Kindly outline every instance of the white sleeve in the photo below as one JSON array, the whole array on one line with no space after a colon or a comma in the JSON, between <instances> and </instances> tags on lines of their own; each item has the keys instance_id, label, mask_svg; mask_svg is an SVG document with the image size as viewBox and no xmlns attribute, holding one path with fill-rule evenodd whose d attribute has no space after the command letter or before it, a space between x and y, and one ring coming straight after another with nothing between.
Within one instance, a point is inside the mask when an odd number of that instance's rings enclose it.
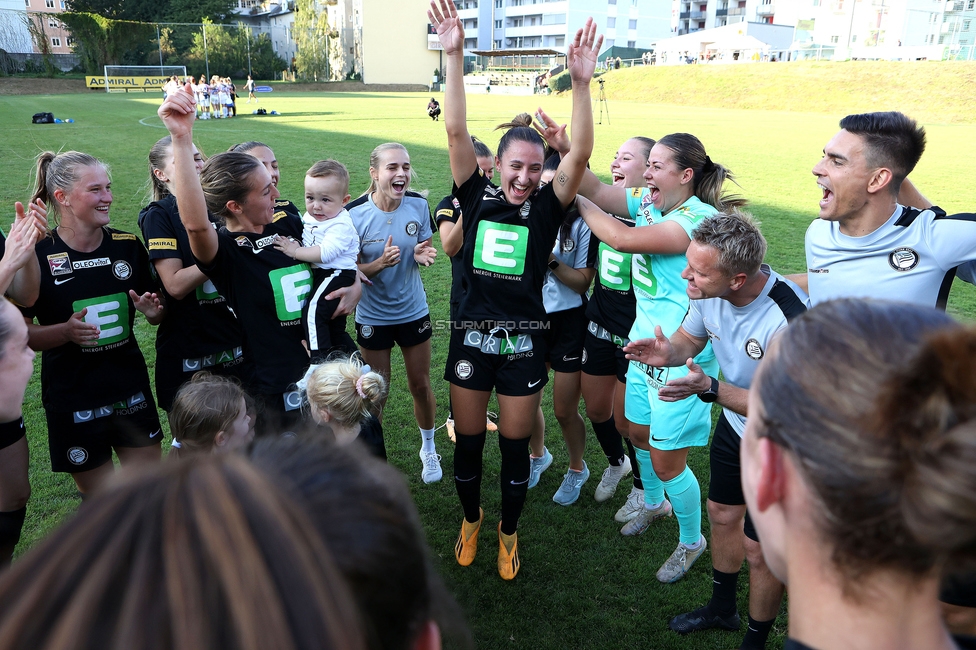
<instances>
[{"instance_id":1,"label":"white sleeve","mask_svg":"<svg viewBox=\"0 0 976 650\"><path fill-rule=\"evenodd\" d=\"M690 336L700 339L707 338L707 332L704 325L704 319L701 307L702 300L690 300L689 307L681 326Z\"/></svg>"}]
</instances>

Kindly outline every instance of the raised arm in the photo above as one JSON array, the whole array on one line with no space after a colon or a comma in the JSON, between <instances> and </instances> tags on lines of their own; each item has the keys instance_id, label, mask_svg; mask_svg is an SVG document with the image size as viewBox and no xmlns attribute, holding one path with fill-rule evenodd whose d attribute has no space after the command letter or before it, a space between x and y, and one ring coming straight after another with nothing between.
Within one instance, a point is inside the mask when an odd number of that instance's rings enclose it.
<instances>
[{"instance_id":1,"label":"raised arm","mask_svg":"<svg viewBox=\"0 0 976 650\"><path fill-rule=\"evenodd\" d=\"M603 42L603 36L597 36L595 22L589 17L583 28L578 31L573 42L567 49L567 65L572 81L573 102L572 125L572 134L575 144L566 155L562 158L553 181L555 193L564 207L568 207L575 199L593 148L594 136L591 101L590 84L595 70L597 54Z\"/></svg>"},{"instance_id":2,"label":"raised arm","mask_svg":"<svg viewBox=\"0 0 976 650\"><path fill-rule=\"evenodd\" d=\"M935 205L923 195L920 192L910 179L905 178L902 183L898 193L897 200L899 204L920 209L926 209Z\"/></svg>"},{"instance_id":3,"label":"raised arm","mask_svg":"<svg viewBox=\"0 0 976 650\"><path fill-rule=\"evenodd\" d=\"M596 237L615 250L626 253L669 254L682 254L687 250L690 239L682 227L673 221L637 227L629 227L603 211L588 199L580 197L576 203L581 216Z\"/></svg>"},{"instance_id":4,"label":"raised arm","mask_svg":"<svg viewBox=\"0 0 976 650\"><path fill-rule=\"evenodd\" d=\"M476 154L466 124L466 100L463 82L463 55L464 31L455 6L451 0L431 0L430 8L427 12L430 22L436 30L446 58L445 71L445 100L443 109L444 121L448 137L449 155L452 174L455 185L460 186L472 175L477 167Z\"/></svg>"},{"instance_id":5,"label":"raised arm","mask_svg":"<svg viewBox=\"0 0 976 650\"><path fill-rule=\"evenodd\" d=\"M592 201L604 211L624 217L630 217L626 197L627 189L603 183L590 169L584 168L583 174L577 193ZM537 113L535 127L546 140L550 147L560 153L561 157L565 157L571 150L571 143L565 131L567 125L560 125L540 108Z\"/></svg>"},{"instance_id":6,"label":"raised arm","mask_svg":"<svg viewBox=\"0 0 976 650\"><path fill-rule=\"evenodd\" d=\"M0 261L0 295L6 293L16 302L24 306L32 306L38 297L40 284L40 271L33 247L42 235L32 209L29 215L25 214L23 205L18 201L15 205L16 218L7 238L3 257Z\"/></svg>"},{"instance_id":7,"label":"raised arm","mask_svg":"<svg viewBox=\"0 0 976 650\"><path fill-rule=\"evenodd\" d=\"M168 96L158 110L158 115L172 136L172 150L174 158L173 192L176 197L182 222L188 234L191 250L194 256L206 265L215 258L218 248L218 237L209 220L205 199L195 167L192 139L192 126L195 119L195 102L191 86L187 84L184 88Z\"/></svg>"}]
</instances>

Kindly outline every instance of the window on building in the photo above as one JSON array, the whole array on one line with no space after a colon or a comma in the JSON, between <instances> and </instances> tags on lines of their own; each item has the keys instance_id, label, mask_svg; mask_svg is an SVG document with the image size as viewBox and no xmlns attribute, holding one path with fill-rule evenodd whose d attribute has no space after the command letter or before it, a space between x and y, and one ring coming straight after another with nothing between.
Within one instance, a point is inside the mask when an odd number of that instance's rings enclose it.
<instances>
[{"instance_id":1,"label":"window on building","mask_svg":"<svg viewBox=\"0 0 976 650\"><path fill-rule=\"evenodd\" d=\"M852 43L856 43L857 39L857 34L852 34L851 37L851 41Z\"/></svg>"},{"instance_id":2,"label":"window on building","mask_svg":"<svg viewBox=\"0 0 976 650\"><path fill-rule=\"evenodd\" d=\"M503 6L503 0L495 0L495 8L502 8Z\"/></svg>"},{"instance_id":3,"label":"window on building","mask_svg":"<svg viewBox=\"0 0 976 650\"><path fill-rule=\"evenodd\" d=\"M938 43L940 44L944 44L946 35L940 35Z\"/></svg>"},{"instance_id":4,"label":"window on building","mask_svg":"<svg viewBox=\"0 0 976 650\"><path fill-rule=\"evenodd\" d=\"M615 39L606 39L604 44L606 48L613 47Z\"/></svg>"},{"instance_id":5,"label":"window on building","mask_svg":"<svg viewBox=\"0 0 976 650\"><path fill-rule=\"evenodd\" d=\"M25 0L25 6L29 7L30 5L30 0Z\"/></svg>"},{"instance_id":6,"label":"window on building","mask_svg":"<svg viewBox=\"0 0 976 650\"><path fill-rule=\"evenodd\" d=\"M51 41L53 47L60 47L61 45L61 39L58 37L52 37Z\"/></svg>"},{"instance_id":7,"label":"window on building","mask_svg":"<svg viewBox=\"0 0 976 650\"><path fill-rule=\"evenodd\" d=\"M608 5L615 5L617 4L617 0L608 0Z\"/></svg>"},{"instance_id":8,"label":"window on building","mask_svg":"<svg viewBox=\"0 0 976 650\"><path fill-rule=\"evenodd\" d=\"M969 1L967 5L967 10L973 10L976 5L976 0L969 0Z\"/></svg>"},{"instance_id":9,"label":"window on building","mask_svg":"<svg viewBox=\"0 0 976 650\"><path fill-rule=\"evenodd\" d=\"M616 18L614 17L608 17L607 20L607 27L608 29L613 28L615 28Z\"/></svg>"},{"instance_id":10,"label":"window on building","mask_svg":"<svg viewBox=\"0 0 976 650\"><path fill-rule=\"evenodd\" d=\"M830 37L830 43L833 44L838 44L839 42L839 36L835 35Z\"/></svg>"},{"instance_id":11,"label":"window on building","mask_svg":"<svg viewBox=\"0 0 976 650\"><path fill-rule=\"evenodd\" d=\"M627 46L627 47L631 48L635 48L636 46L636 41L628 41Z\"/></svg>"},{"instance_id":12,"label":"window on building","mask_svg":"<svg viewBox=\"0 0 976 650\"><path fill-rule=\"evenodd\" d=\"M971 20L964 20L963 23L963 31L970 31L971 25Z\"/></svg>"},{"instance_id":13,"label":"window on building","mask_svg":"<svg viewBox=\"0 0 976 650\"><path fill-rule=\"evenodd\" d=\"M56 28L59 26L58 25L57 21L52 18L48 20L48 24L50 28Z\"/></svg>"},{"instance_id":14,"label":"window on building","mask_svg":"<svg viewBox=\"0 0 976 650\"><path fill-rule=\"evenodd\" d=\"M566 14L543 14L542 25L549 25L566 24Z\"/></svg>"},{"instance_id":15,"label":"window on building","mask_svg":"<svg viewBox=\"0 0 976 650\"><path fill-rule=\"evenodd\" d=\"M497 38L494 42L495 49L501 49L502 47L502 40Z\"/></svg>"},{"instance_id":16,"label":"window on building","mask_svg":"<svg viewBox=\"0 0 976 650\"><path fill-rule=\"evenodd\" d=\"M560 36L556 36L554 40L554 46L557 47L563 47L565 44L565 36L561 35Z\"/></svg>"},{"instance_id":17,"label":"window on building","mask_svg":"<svg viewBox=\"0 0 976 650\"><path fill-rule=\"evenodd\" d=\"M523 0L511 0L511 6L522 6L523 2Z\"/></svg>"},{"instance_id":18,"label":"window on building","mask_svg":"<svg viewBox=\"0 0 976 650\"><path fill-rule=\"evenodd\" d=\"M60 0L59 5L60 3L60 8L61 10L65 10L66 8L65 4L65 0Z\"/></svg>"},{"instance_id":19,"label":"window on building","mask_svg":"<svg viewBox=\"0 0 976 650\"><path fill-rule=\"evenodd\" d=\"M501 20L498 20L494 21L494 28L497 29L502 29L503 27L503 21Z\"/></svg>"},{"instance_id":20,"label":"window on building","mask_svg":"<svg viewBox=\"0 0 976 650\"><path fill-rule=\"evenodd\" d=\"M54 8L55 6L55 0L45 0L45 6L48 8Z\"/></svg>"},{"instance_id":21,"label":"window on building","mask_svg":"<svg viewBox=\"0 0 976 650\"><path fill-rule=\"evenodd\" d=\"M629 20L628 28L632 30L638 29L637 28L637 21L636 19L633 19Z\"/></svg>"},{"instance_id":22,"label":"window on building","mask_svg":"<svg viewBox=\"0 0 976 650\"><path fill-rule=\"evenodd\" d=\"M70 37L66 37L66 46L69 47L73 47L73 38L69 36Z\"/></svg>"},{"instance_id":23,"label":"window on building","mask_svg":"<svg viewBox=\"0 0 976 650\"><path fill-rule=\"evenodd\" d=\"M522 27L523 25L523 17L515 17L511 19L511 27Z\"/></svg>"}]
</instances>

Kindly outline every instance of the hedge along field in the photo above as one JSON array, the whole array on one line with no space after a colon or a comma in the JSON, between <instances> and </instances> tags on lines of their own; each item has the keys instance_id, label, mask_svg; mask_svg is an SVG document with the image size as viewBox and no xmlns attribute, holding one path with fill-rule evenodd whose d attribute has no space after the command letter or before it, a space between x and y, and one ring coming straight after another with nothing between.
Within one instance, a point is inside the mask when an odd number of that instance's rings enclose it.
<instances>
[{"instance_id":1,"label":"hedge along field","mask_svg":"<svg viewBox=\"0 0 976 650\"><path fill-rule=\"evenodd\" d=\"M497 484L499 454L493 440L487 445L483 497L487 520L480 553L472 567L459 568L451 555L461 516L451 479L451 444L441 429L436 437L446 476L442 482L428 486L420 482L419 439L399 355L394 352L392 392L384 418L390 461L407 474L439 569L465 611L480 648L573 647L727 648L737 644L741 636L720 631L680 638L666 629L667 618L705 603L710 592L710 557L706 554L686 579L674 585L659 585L653 574L677 544L677 525L673 519L658 523L641 538L622 538L612 517L629 490L628 482L607 504L595 504L592 495L606 462L592 436L586 456L592 475L577 503L566 509L551 502L568 462L548 396L544 402L548 441L556 462L529 495L520 528L522 570L514 583L503 583L496 574L494 528L501 510ZM768 260L780 273L803 271L803 233L816 214L820 193L810 172L845 111L821 115L813 98L802 112L689 107L610 99L596 133L592 167L605 181L616 146L633 135L656 137L681 130L700 136L711 158L733 170L754 214L761 220L770 245ZM261 140L273 146L281 165L281 194L301 205L303 173L315 160L334 157L349 166L353 197L367 188L369 151L380 142L400 141L409 149L416 175L413 188L429 190L431 207L451 189L444 125L425 116L428 94L274 94L261 96L261 106L281 112L281 116L252 117L253 104L238 103L242 114L235 119L198 122L195 137L198 146L209 155L245 140ZM111 212L114 227L136 232L138 211L147 201L147 154L152 142L166 134L155 114L158 95L3 96L0 103L0 201L10 212L1 221L9 227L13 201L28 199L33 179L33 158L39 151L77 149L93 154L111 165L115 200ZM976 146L976 125L926 123L930 146L912 177L925 195L951 213L976 208L976 185L971 180L970 153ZM77 507L79 501L71 478L50 471L37 373L26 396L25 416L29 432L33 493L19 553L27 549ZM491 130L520 111L533 112L540 105L558 121L570 121L569 98L478 96L468 97L471 132L494 148L500 134ZM442 256L432 267L422 270L433 319L448 320L449 262ZM446 417L447 385L442 379L449 330L435 326L431 375L437 398L439 424ZM968 321L976 315L976 290L957 281L950 298L950 311ZM148 362L152 367L154 333L140 316L136 330ZM693 450L689 460L703 487L708 481L707 450ZM30 125L31 114L41 111L76 120L72 125ZM785 615L778 621L770 648L783 639ZM739 592L740 614L747 610L745 579ZM898 109L897 103L873 107L879 110Z\"/></svg>"}]
</instances>

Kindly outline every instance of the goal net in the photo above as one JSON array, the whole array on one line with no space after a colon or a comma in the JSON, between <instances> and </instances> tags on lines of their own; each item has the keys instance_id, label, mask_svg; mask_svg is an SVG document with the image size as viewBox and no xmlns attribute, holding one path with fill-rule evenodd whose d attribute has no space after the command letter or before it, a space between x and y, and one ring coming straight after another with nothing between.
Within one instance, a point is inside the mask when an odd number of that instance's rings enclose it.
<instances>
[{"instance_id":1,"label":"goal net","mask_svg":"<svg viewBox=\"0 0 976 650\"><path fill-rule=\"evenodd\" d=\"M134 90L141 91L153 91L160 92L167 81L175 74L182 83L186 76L186 66L122 66L104 65L104 85L107 92L117 92Z\"/></svg>"}]
</instances>

